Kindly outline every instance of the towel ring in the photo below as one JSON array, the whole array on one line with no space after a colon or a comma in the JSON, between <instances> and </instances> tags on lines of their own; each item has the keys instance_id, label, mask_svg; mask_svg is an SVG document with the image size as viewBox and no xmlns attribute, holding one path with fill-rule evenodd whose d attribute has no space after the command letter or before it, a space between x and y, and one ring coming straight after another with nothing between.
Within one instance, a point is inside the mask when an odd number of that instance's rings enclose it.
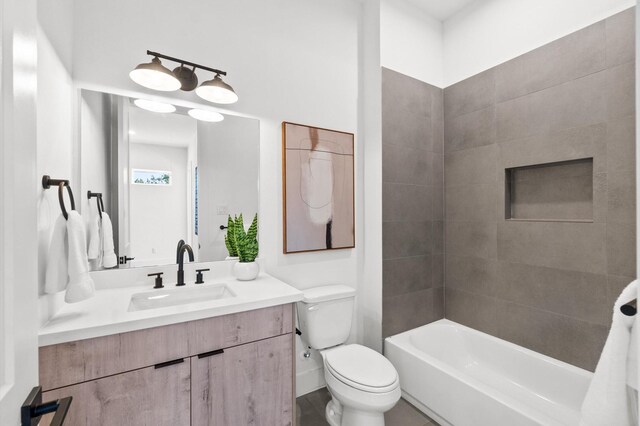
<instances>
[{"instance_id":1,"label":"towel ring","mask_svg":"<svg viewBox=\"0 0 640 426\"><path fill-rule=\"evenodd\" d=\"M65 207L64 198L64 189L66 186L71 204L71 211L75 210L75 203L71 187L64 183L60 183L58 186L58 197L62 213L65 219L68 219L68 213Z\"/></svg>"},{"instance_id":2,"label":"towel ring","mask_svg":"<svg viewBox=\"0 0 640 426\"><path fill-rule=\"evenodd\" d=\"M69 184L69 180L59 179L53 179L48 175L44 175L42 179L42 185L44 189L49 189L53 185L58 185L58 197L61 210L63 215L65 219L68 219L68 213L65 207L64 200L64 189L66 186L71 204L71 210L75 210L75 203L73 195L71 188Z\"/></svg>"},{"instance_id":3,"label":"towel ring","mask_svg":"<svg viewBox=\"0 0 640 426\"><path fill-rule=\"evenodd\" d=\"M87 191L87 195L88 199L95 198L96 198L96 204L97 208L100 218L102 218L102 214L104 211L104 205L102 197L102 193L94 193L90 191Z\"/></svg>"}]
</instances>

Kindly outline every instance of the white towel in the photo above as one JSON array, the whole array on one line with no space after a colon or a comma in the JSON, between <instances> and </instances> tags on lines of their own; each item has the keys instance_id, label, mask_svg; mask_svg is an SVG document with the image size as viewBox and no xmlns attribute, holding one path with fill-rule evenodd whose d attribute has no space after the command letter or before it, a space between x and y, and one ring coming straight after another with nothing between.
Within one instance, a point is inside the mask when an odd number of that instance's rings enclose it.
<instances>
[{"instance_id":1,"label":"white towel","mask_svg":"<svg viewBox=\"0 0 640 426\"><path fill-rule=\"evenodd\" d=\"M102 212L102 230L103 252L103 266L106 268L112 268L117 266L117 258L114 251L113 232L112 224L109 216L106 212Z\"/></svg>"},{"instance_id":2,"label":"white towel","mask_svg":"<svg viewBox=\"0 0 640 426\"><path fill-rule=\"evenodd\" d=\"M67 222L61 214L55 222L47 257L45 280L45 292L51 294L59 292L65 289L68 281L68 252L67 229Z\"/></svg>"},{"instance_id":3,"label":"white towel","mask_svg":"<svg viewBox=\"0 0 640 426\"><path fill-rule=\"evenodd\" d=\"M640 390L638 387L638 344L639 346L638 337L638 327L634 325L631 330L630 344L629 355L627 361L627 384L631 387L637 391Z\"/></svg>"},{"instance_id":4,"label":"white towel","mask_svg":"<svg viewBox=\"0 0 640 426\"><path fill-rule=\"evenodd\" d=\"M91 218L89 225L89 236L88 255L88 259L93 260L99 259L102 251L102 246L100 228L100 217L96 215Z\"/></svg>"},{"instance_id":5,"label":"white towel","mask_svg":"<svg viewBox=\"0 0 640 426\"><path fill-rule=\"evenodd\" d=\"M582 406L580 426L628 426L637 425L637 414L636 405L633 400L635 392L627 386L629 372L627 365L631 352L630 343L634 317L626 316L620 311L620 307L637 297L637 284L635 280L624 289L614 305L612 323L610 331Z\"/></svg>"},{"instance_id":6,"label":"white towel","mask_svg":"<svg viewBox=\"0 0 640 426\"><path fill-rule=\"evenodd\" d=\"M87 252L85 226L84 222L78 212L73 210L68 213L67 226L67 232L69 247L68 267L69 279L65 296L66 303L75 303L86 299L92 297L95 291L95 285L89 274L89 268L87 256Z\"/></svg>"}]
</instances>

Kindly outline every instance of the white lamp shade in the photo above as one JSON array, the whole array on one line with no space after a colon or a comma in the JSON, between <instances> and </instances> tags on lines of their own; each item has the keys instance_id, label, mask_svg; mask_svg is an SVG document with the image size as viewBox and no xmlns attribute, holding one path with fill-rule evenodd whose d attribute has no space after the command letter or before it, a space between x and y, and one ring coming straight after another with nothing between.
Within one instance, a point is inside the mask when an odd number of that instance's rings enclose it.
<instances>
[{"instance_id":1,"label":"white lamp shade","mask_svg":"<svg viewBox=\"0 0 640 426\"><path fill-rule=\"evenodd\" d=\"M176 111L176 107L174 105L166 103L149 100L141 99L137 99L133 102L138 107L148 111L160 113L172 113Z\"/></svg>"},{"instance_id":2,"label":"white lamp shade","mask_svg":"<svg viewBox=\"0 0 640 426\"><path fill-rule=\"evenodd\" d=\"M212 111L199 109L192 109L187 112L192 118L203 121L210 122L219 122L224 120L224 116L216 111Z\"/></svg>"},{"instance_id":3,"label":"white lamp shade","mask_svg":"<svg viewBox=\"0 0 640 426\"><path fill-rule=\"evenodd\" d=\"M196 94L200 97L211 102L221 104L231 104L238 101L238 97L231 86L222 81L219 75L215 75L214 79L206 81L199 86L196 90Z\"/></svg>"},{"instance_id":4,"label":"white lamp shade","mask_svg":"<svg viewBox=\"0 0 640 426\"><path fill-rule=\"evenodd\" d=\"M170 70L163 66L158 58L154 58L152 62L138 65L135 69L130 72L129 76L133 81L142 86L153 90L162 91L174 91L180 89L181 85L180 81L176 78Z\"/></svg>"}]
</instances>

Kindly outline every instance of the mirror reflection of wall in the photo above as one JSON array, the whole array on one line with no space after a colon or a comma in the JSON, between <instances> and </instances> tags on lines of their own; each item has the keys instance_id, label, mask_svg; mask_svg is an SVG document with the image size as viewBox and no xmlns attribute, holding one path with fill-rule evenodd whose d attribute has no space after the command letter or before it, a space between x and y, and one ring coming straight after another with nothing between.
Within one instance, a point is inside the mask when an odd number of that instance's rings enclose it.
<instances>
[{"instance_id":1,"label":"mirror reflection of wall","mask_svg":"<svg viewBox=\"0 0 640 426\"><path fill-rule=\"evenodd\" d=\"M130 184L129 206L130 244L128 248L129 256L135 258L130 262L130 266L142 266L175 263L177 241L183 239L197 251L197 246L194 242L195 233L192 223L195 188L192 178L195 174L197 163L197 121L186 115L155 113L131 106L129 110L129 140Z\"/></svg>"},{"instance_id":2,"label":"mirror reflection of wall","mask_svg":"<svg viewBox=\"0 0 640 426\"><path fill-rule=\"evenodd\" d=\"M83 91L80 104L80 142L79 152L80 163L88 166L80 168L81 196L76 196L76 202L80 204L80 210L87 225L87 229L91 229L90 222L98 213L99 204L96 198L90 199L83 195L89 191L102 193L102 205L112 220L114 244L117 248L118 240L117 190L112 192L112 188L117 188L117 171L114 167L117 163L117 143L111 143L115 140L115 130L111 125L116 122L114 115L117 111L115 96L109 94L89 91ZM90 260L90 269L100 269L103 259Z\"/></svg>"},{"instance_id":3,"label":"mirror reflection of wall","mask_svg":"<svg viewBox=\"0 0 640 426\"><path fill-rule=\"evenodd\" d=\"M227 115L219 122L209 122L193 119L182 106L172 113L158 113L139 108L131 99L82 89L80 153L80 171L83 193L89 190L103 194L105 208L112 220L116 253L121 258L134 258L119 267L151 266L176 263L176 243L182 239L191 245L198 262L224 260L227 254L224 242L225 231L219 228L227 223L227 214L242 214L251 218L258 210L259 170L259 120ZM84 199L81 211L88 223L98 213L95 200ZM91 261L92 270L103 269L98 261Z\"/></svg>"}]
</instances>

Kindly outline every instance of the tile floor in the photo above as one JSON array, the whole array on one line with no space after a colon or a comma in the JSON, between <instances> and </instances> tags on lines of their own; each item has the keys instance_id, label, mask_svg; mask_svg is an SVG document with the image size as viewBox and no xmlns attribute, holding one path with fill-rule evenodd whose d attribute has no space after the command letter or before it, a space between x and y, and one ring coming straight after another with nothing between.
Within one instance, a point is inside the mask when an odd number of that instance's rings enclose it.
<instances>
[{"instance_id":1,"label":"tile floor","mask_svg":"<svg viewBox=\"0 0 640 426\"><path fill-rule=\"evenodd\" d=\"M331 399L326 387L297 398L297 426L327 426L324 413L327 402ZM395 407L385 414L386 426L439 426L436 422L432 420L403 399L401 399Z\"/></svg>"}]
</instances>

